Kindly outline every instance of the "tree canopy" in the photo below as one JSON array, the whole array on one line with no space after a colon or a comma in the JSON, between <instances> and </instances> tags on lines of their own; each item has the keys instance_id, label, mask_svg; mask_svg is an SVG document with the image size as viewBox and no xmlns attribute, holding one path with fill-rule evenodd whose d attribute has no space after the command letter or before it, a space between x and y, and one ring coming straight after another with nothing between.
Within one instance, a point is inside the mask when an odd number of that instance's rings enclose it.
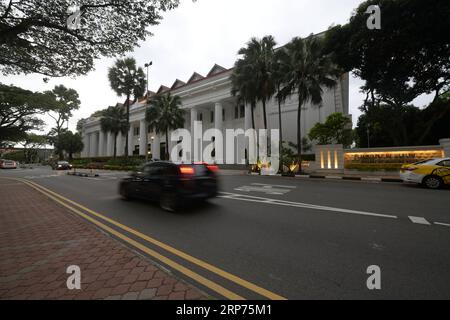
<instances>
[{"instance_id":1,"label":"tree canopy","mask_svg":"<svg viewBox=\"0 0 450 320\"><path fill-rule=\"evenodd\" d=\"M352 120L348 117L341 113L334 113L326 118L325 123L318 123L310 130L309 135L309 139L317 141L319 145L335 144L341 144L345 147L349 147L353 143L352 124Z\"/></svg>"},{"instance_id":2,"label":"tree canopy","mask_svg":"<svg viewBox=\"0 0 450 320\"><path fill-rule=\"evenodd\" d=\"M142 41L152 33L147 28L157 24L162 18L160 13L178 6L180 0L84 0L80 1L80 21L79 28L73 29L68 27L67 21L71 14L68 10L70 2L57 0L31 0L17 1L9 0L0 2L0 70L3 74L38 73L52 77L75 76L85 74L93 69L95 59L102 56L113 57L133 50Z\"/></svg>"},{"instance_id":3,"label":"tree canopy","mask_svg":"<svg viewBox=\"0 0 450 320\"><path fill-rule=\"evenodd\" d=\"M42 120L37 117L37 114L46 112L53 107L52 97L47 94L25 90L19 87L0 84L0 141L11 141L16 142L20 141L26 137L26 132L32 130L37 130L41 129L44 123Z\"/></svg>"},{"instance_id":4,"label":"tree canopy","mask_svg":"<svg viewBox=\"0 0 450 320\"><path fill-rule=\"evenodd\" d=\"M425 1L421 0L370 0L364 2L358 7L348 23L331 28L327 33L327 52L332 53L336 62L347 71L353 71L357 76L366 81L363 91L369 94L366 102L390 104L396 106L404 106L420 95L434 93L436 98L450 89L450 39L443 30L450 30L450 2L446 0ZM371 5L378 5L381 9L381 30L369 30L366 25L368 17L366 10Z\"/></svg>"},{"instance_id":5,"label":"tree canopy","mask_svg":"<svg viewBox=\"0 0 450 320\"><path fill-rule=\"evenodd\" d=\"M174 96L169 93L155 96L150 100L150 105L146 111L146 120L149 125L150 130L153 130L156 134L162 133L166 135L166 159L169 159L169 131L178 129L183 127L184 123L184 112L181 108L181 98L178 96Z\"/></svg>"},{"instance_id":6,"label":"tree canopy","mask_svg":"<svg viewBox=\"0 0 450 320\"><path fill-rule=\"evenodd\" d=\"M69 156L69 160L73 160L73 154L81 152L83 150L84 146L81 135L79 133L75 133L75 134L70 131L64 131L59 138L59 142L58 144L60 149L66 152Z\"/></svg>"}]
</instances>

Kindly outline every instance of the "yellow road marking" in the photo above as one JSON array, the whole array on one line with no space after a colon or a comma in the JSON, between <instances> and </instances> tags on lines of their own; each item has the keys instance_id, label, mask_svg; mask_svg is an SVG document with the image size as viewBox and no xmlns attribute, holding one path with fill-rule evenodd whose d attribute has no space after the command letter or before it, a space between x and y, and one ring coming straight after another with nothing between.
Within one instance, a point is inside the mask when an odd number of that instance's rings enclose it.
<instances>
[{"instance_id":1,"label":"yellow road marking","mask_svg":"<svg viewBox=\"0 0 450 320\"><path fill-rule=\"evenodd\" d=\"M51 194L70 203L75 206L93 215L102 219L107 222L124 230L169 252L220 276L243 287L259 294L267 298L274 300L287 300L286 298L272 292L227 272L221 269L201 260L187 254L170 246L148 236L142 233L124 225L103 215L83 206L38 184L21 178L23 182L31 184L46 191Z\"/></svg>"},{"instance_id":2,"label":"yellow road marking","mask_svg":"<svg viewBox=\"0 0 450 320\"><path fill-rule=\"evenodd\" d=\"M38 191L65 207L96 225L102 229L144 252L194 280L225 297L232 300L245 300L244 298L234 293L214 282L209 280L185 267L151 249L128 237L80 211L67 204L41 189L28 181L23 180L23 182Z\"/></svg>"}]
</instances>

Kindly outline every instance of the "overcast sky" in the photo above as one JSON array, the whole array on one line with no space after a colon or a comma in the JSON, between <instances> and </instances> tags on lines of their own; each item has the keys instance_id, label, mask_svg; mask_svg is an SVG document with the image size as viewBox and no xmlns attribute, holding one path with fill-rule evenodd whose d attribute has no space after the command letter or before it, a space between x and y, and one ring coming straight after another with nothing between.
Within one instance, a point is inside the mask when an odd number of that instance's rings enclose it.
<instances>
[{"instance_id":1,"label":"overcast sky","mask_svg":"<svg viewBox=\"0 0 450 320\"><path fill-rule=\"evenodd\" d=\"M284 45L296 36L303 36L324 31L332 24L343 24L347 22L352 12L362 1L357 0L199 0L194 3L190 0L182 0L178 9L165 13L160 25L152 28L154 36L150 37L132 52L126 55L135 57L139 65L143 66L146 62L153 61L149 76L150 80L149 88L154 91L162 84L170 87L176 79L187 81L194 71L206 75L213 65L217 63L227 68L232 67L237 56L237 51L252 37L274 36L279 45ZM80 110L76 111L69 126L73 130L78 119L87 117L95 111L123 101L110 88L107 77L108 68L114 63L114 59L103 59L96 61L95 70L85 76L74 79L66 78L54 78L44 84L42 75L12 76L0 76L0 83L11 84L35 91L51 90L55 85L63 84L78 91L82 103ZM352 77L350 85L350 110L355 125L360 113L358 109L363 99L358 89L363 83L359 80ZM425 105L427 98L417 100L417 106Z\"/></svg>"}]
</instances>

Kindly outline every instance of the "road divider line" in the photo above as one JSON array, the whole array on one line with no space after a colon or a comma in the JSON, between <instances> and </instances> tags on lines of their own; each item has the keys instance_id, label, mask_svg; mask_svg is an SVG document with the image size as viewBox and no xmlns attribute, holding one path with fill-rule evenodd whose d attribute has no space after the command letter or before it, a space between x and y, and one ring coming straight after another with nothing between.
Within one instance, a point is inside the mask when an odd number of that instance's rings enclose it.
<instances>
[{"instance_id":1,"label":"road divider line","mask_svg":"<svg viewBox=\"0 0 450 320\"><path fill-rule=\"evenodd\" d=\"M431 223L429 223L426 219L422 217L408 216L409 219L415 224L427 225L431 225Z\"/></svg>"},{"instance_id":2,"label":"road divider line","mask_svg":"<svg viewBox=\"0 0 450 320\"><path fill-rule=\"evenodd\" d=\"M298 188L296 186L280 185L275 185L259 183L251 183L251 185L260 186L276 187L283 188L294 189Z\"/></svg>"},{"instance_id":3,"label":"road divider line","mask_svg":"<svg viewBox=\"0 0 450 320\"><path fill-rule=\"evenodd\" d=\"M314 210L335 212L342 213L358 215L377 217L382 218L397 219L398 217L394 215L381 214L369 212L361 211L339 208L323 206L304 203L298 202L294 202L276 199L267 198L251 196L231 193L221 192L219 196L221 198L242 201L255 202L266 203L275 205L295 207L310 209Z\"/></svg>"},{"instance_id":4,"label":"road divider line","mask_svg":"<svg viewBox=\"0 0 450 320\"><path fill-rule=\"evenodd\" d=\"M436 225L450 227L450 224L445 223L435 222L434 224Z\"/></svg>"},{"instance_id":5,"label":"road divider line","mask_svg":"<svg viewBox=\"0 0 450 320\"><path fill-rule=\"evenodd\" d=\"M119 228L144 240L179 257L204 269L220 276L225 279L235 283L247 289L267 298L274 300L287 300L286 298L272 292L236 276L210 264L187 254L181 251L137 231L120 223L75 202L32 181L22 180L23 182L31 184L38 188L43 190L50 194L71 204Z\"/></svg>"}]
</instances>

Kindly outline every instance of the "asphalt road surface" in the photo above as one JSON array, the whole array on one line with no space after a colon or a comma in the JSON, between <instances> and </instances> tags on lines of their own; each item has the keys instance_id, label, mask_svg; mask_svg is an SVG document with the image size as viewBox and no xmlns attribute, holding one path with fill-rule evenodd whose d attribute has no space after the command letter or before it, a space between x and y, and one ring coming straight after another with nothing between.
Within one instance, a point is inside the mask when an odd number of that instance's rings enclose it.
<instances>
[{"instance_id":1,"label":"asphalt road surface","mask_svg":"<svg viewBox=\"0 0 450 320\"><path fill-rule=\"evenodd\" d=\"M105 173L96 178L68 177L65 172L55 172L47 168L0 170L0 177L21 177L45 187L134 231L128 232L114 224L107 224L174 262L246 299L261 299L279 297L290 299L450 299L450 190L428 190L415 186L398 184L233 175L221 176L221 195L204 205L189 208L174 214L163 211L157 205L141 201L125 202L117 194L118 181L125 173ZM220 300L224 296L212 286L200 284L187 272L174 270L163 261L154 260ZM381 290L369 290L367 286L367 267L379 266L381 273ZM144 239L142 235L154 240Z\"/></svg>"}]
</instances>

